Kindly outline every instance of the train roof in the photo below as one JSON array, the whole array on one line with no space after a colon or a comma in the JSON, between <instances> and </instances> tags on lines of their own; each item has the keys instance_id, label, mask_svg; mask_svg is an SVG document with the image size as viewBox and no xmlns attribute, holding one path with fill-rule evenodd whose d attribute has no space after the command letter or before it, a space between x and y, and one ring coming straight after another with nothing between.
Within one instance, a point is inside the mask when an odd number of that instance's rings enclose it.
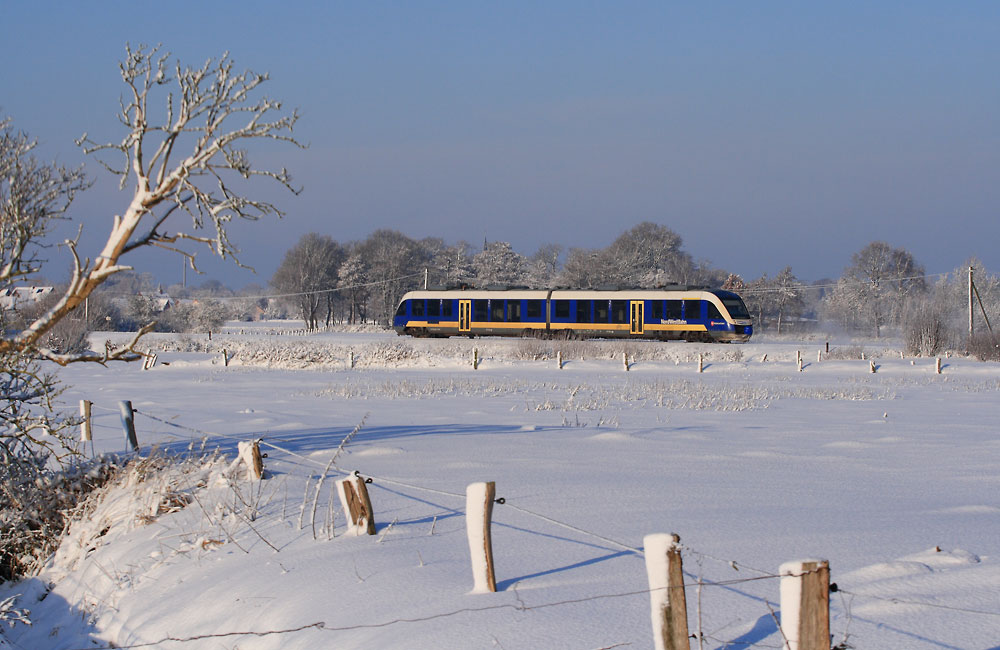
<instances>
[{"instance_id":1,"label":"train roof","mask_svg":"<svg viewBox=\"0 0 1000 650\"><path fill-rule=\"evenodd\" d=\"M555 289L501 288L477 289L460 289L454 288L415 290L407 292L401 299L439 299L443 298L462 299L493 299L497 298L520 299L547 299L551 295L551 299L592 299L598 297L610 299L642 299L655 300L670 297L674 299L689 299L702 298L707 293L723 298L739 298L738 294L719 289L713 290L699 286L670 286L661 288L644 288L626 289L622 288L578 289L559 288Z\"/></svg>"}]
</instances>

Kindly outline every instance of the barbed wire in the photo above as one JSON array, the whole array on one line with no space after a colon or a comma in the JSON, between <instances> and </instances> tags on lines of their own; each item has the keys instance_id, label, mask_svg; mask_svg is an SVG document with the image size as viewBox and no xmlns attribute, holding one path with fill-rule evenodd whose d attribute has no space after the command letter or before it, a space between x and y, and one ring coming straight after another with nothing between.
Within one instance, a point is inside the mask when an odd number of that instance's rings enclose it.
<instances>
[{"instance_id":1,"label":"barbed wire","mask_svg":"<svg viewBox=\"0 0 1000 650\"><path fill-rule=\"evenodd\" d=\"M893 597L886 597L860 593L837 588L840 592L851 596L872 599L895 604L921 606L973 614L1000 617L1000 611L990 611L973 609L921 601L915 601Z\"/></svg>"}]
</instances>

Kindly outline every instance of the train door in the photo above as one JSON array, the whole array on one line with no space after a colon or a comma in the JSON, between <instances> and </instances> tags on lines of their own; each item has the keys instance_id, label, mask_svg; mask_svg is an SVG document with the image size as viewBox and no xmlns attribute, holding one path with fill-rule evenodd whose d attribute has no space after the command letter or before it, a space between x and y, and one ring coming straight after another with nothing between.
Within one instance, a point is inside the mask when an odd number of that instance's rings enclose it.
<instances>
[{"instance_id":1,"label":"train door","mask_svg":"<svg viewBox=\"0 0 1000 650\"><path fill-rule=\"evenodd\" d=\"M471 300L459 300L459 332L469 332L471 329Z\"/></svg>"},{"instance_id":2,"label":"train door","mask_svg":"<svg viewBox=\"0 0 1000 650\"><path fill-rule=\"evenodd\" d=\"M644 301L631 301L630 306L630 334L644 334Z\"/></svg>"}]
</instances>

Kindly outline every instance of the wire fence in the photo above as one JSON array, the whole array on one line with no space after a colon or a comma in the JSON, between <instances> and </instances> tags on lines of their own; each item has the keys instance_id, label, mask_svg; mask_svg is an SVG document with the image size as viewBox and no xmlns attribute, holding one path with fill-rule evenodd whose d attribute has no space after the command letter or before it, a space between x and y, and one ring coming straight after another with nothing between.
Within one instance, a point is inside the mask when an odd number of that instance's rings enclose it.
<instances>
[{"instance_id":1,"label":"wire fence","mask_svg":"<svg viewBox=\"0 0 1000 650\"><path fill-rule=\"evenodd\" d=\"M529 603L519 594L516 581L506 592L515 601L474 607L461 607L417 617L404 617L347 625L334 624L329 621L317 621L289 628L268 630L238 630L182 637L169 635L156 640L108 647L125 648L157 647L169 643L185 643L214 639L273 636L298 633L310 630L322 632L345 632L425 622L462 615L502 610L529 612L602 600L648 596L664 589L640 589L592 594L576 598ZM699 612L702 608L701 590L723 588L736 595L756 601L774 618L776 631L781 630L774 614L776 604L764 596L734 589L745 585L782 579L783 574L757 568L742 561L720 557L683 544L677 547L685 554L694 558L698 565L697 573L685 569L684 590L697 590ZM294 459L300 464L321 470L320 480L328 474L348 476L353 473L332 462L324 463L258 437L231 435L199 429L152 413L144 409L134 409L134 413L180 433L162 430L158 433L189 441L215 439L237 442L257 441L263 446ZM616 548L636 557L644 557L646 551L641 547L625 543L607 535L512 503L507 499L499 499L503 508ZM923 607L976 616L994 618L1000 617L1000 612L917 600L910 598L878 595L840 588L832 583L829 591L851 597L910 607ZM466 495L384 476L364 474L377 486L384 485L399 489L406 496L406 489L465 501ZM756 575L743 577L706 579L702 574L703 564L706 559L735 571L748 570ZM850 602L842 598L840 617L845 628L839 632L845 640L839 647L850 648L846 641L849 636L852 617ZM710 641L728 646L733 641L701 629L700 614L698 628L691 638L701 641ZM758 640L742 643L738 647L786 648L787 642L772 646ZM120 415L120 410L94 405L94 409L105 412L92 418L106 418L114 414ZM94 421L91 426L107 430L122 428ZM360 430L360 425L344 439L341 448ZM458 514L465 514L465 509L461 506L449 509ZM764 637L774 637L773 632Z\"/></svg>"}]
</instances>

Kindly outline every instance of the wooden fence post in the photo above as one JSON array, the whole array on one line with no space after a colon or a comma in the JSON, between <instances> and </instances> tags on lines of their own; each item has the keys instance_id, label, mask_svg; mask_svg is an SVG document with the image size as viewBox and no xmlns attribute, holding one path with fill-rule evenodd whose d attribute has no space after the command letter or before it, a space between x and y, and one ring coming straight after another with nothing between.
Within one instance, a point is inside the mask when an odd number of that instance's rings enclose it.
<instances>
[{"instance_id":1,"label":"wooden fence post","mask_svg":"<svg viewBox=\"0 0 1000 650\"><path fill-rule=\"evenodd\" d=\"M683 579L681 552L678 545L680 538L675 534L652 534L644 536L644 550L650 597L652 626L655 646L656 650L689 650L686 602Z\"/></svg>"},{"instance_id":2,"label":"wooden fence post","mask_svg":"<svg viewBox=\"0 0 1000 650\"><path fill-rule=\"evenodd\" d=\"M698 373L703 373L704 368L704 364L703 353L699 353L698 358Z\"/></svg>"},{"instance_id":3,"label":"wooden fence post","mask_svg":"<svg viewBox=\"0 0 1000 650\"><path fill-rule=\"evenodd\" d=\"M229 358L227 349L223 348L222 353L225 367L228 367L229 363Z\"/></svg>"},{"instance_id":4,"label":"wooden fence post","mask_svg":"<svg viewBox=\"0 0 1000 650\"><path fill-rule=\"evenodd\" d=\"M942 369L941 362L941 358L939 357L937 358L936 359L936 374L941 374Z\"/></svg>"},{"instance_id":5,"label":"wooden fence post","mask_svg":"<svg viewBox=\"0 0 1000 650\"><path fill-rule=\"evenodd\" d=\"M363 534L375 535L376 531L371 502L366 486L366 480L356 471L354 474L336 482L337 491L347 520L348 530L359 536Z\"/></svg>"},{"instance_id":6,"label":"wooden fence post","mask_svg":"<svg viewBox=\"0 0 1000 650\"><path fill-rule=\"evenodd\" d=\"M124 400L119 402L121 421L127 444L130 446L133 451L138 452L139 450L134 424L134 410L130 401Z\"/></svg>"},{"instance_id":7,"label":"wooden fence post","mask_svg":"<svg viewBox=\"0 0 1000 650\"><path fill-rule=\"evenodd\" d=\"M797 368L798 372L802 372L803 370L803 361L801 357L799 357L797 361Z\"/></svg>"},{"instance_id":8,"label":"wooden fence post","mask_svg":"<svg viewBox=\"0 0 1000 650\"><path fill-rule=\"evenodd\" d=\"M474 370L478 370L479 358L479 353L478 348L474 348L473 361L473 366Z\"/></svg>"},{"instance_id":9,"label":"wooden fence post","mask_svg":"<svg viewBox=\"0 0 1000 650\"><path fill-rule=\"evenodd\" d=\"M557 366L560 371L563 367L563 360L562 351L558 349L557 354Z\"/></svg>"},{"instance_id":10,"label":"wooden fence post","mask_svg":"<svg viewBox=\"0 0 1000 650\"><path fill-rule=\"evenodd\" d=\"M817 361L818 363L822 361L822 350L818 350L817 353Z\"/></svg>"},{"instance_id":11,"label":"wooden fence post","mask_svg":"<svg viewBox=\"0 0 1000 650\"><path fill-rule=\"evenodd\" d=\"M496 585L492 550L491 529L492 512L495 495L495 481L469 484L466 491L466 513L467 535L469 545L474 582L473 593L496 592Z\"/></svg>"},{"instance_id":12,"label":"wooden fence post","mask_svg":"<svg viewBox=\"0 0 1000 650\"><path fill-rule=\"evenodd\" d=\"M349 367L350 369L354 369L355 365L355 354L353 350L352 349L349 353Z\"/></svg>"},{"instance_id":13,"label":"wooden fence post","mask_svg":"<svg viewBox=\"0 0 1000 650\"><path fill-rule=\"evenodd\" d=\"M830 650L829 603L829 563L825 560L788 561L779 568L780 584L781 631L789 650Z\"/></svg>"},{"instance_id":14,"label":"wooden fence post","mask_svg":"<svg viewBox=\"0 0 1000 650\"><path fill-rule=\"evenodd\" d=\"M262 457L259 446L260 438L252 441L238 441L238 455L243 460L247 467L247 476L248 480L260 480L263 476L263 464Z\"/></svg>"},{"instance_id":15,"label":"wooden fence post","mask_svg":"<svg viewBox=\"0 0 1000 650\"><path fill-rule=\"evenodd\" d=\"M625 371L627 372L630 370L627 356L627 352L623 352L622 355L623 366Z\"/></svg>"},{"instance_id":16,"label":"wooden fence post","mask_svg":"<svg viewBox=\"0 0 1000 650\"><path fill-rule=\"evenodd\" d=\"M870 360L870 371L871 373L875 373L877 372L877 368L875 364L874 360Z\"/></svg>"},{"instance_id":17,"label":"wooden fence post","mask_svg":"<svg viewBox=\"0 0 1000 650\"><path fill-rule=\"evenodd\" d=\"M85 400L80 400L81 433L81 442L92 441L92 436L91 413L92 402Z\"/></svg>"}]
</instances>

